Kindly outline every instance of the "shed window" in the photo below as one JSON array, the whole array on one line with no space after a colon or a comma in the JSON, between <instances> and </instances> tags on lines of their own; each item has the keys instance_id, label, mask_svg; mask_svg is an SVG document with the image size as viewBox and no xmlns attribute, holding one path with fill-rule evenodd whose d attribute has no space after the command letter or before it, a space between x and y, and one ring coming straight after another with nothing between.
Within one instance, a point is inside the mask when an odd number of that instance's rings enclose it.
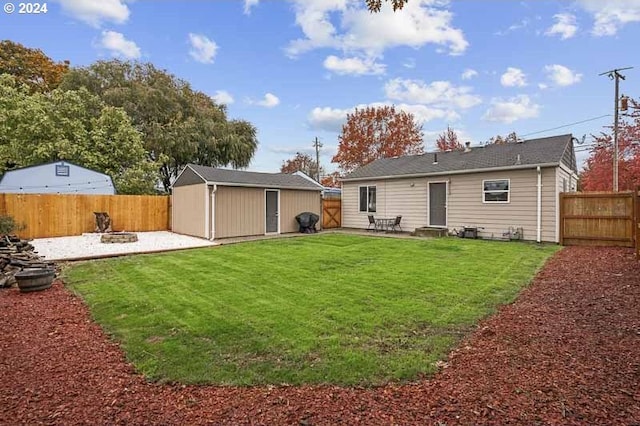
<instances>
[{"instance_id":1,"label":"shed window","mask_svg":"<svg viewBox=\"0 0 640 426\"><path fill-rule=\"evenodd\" d=\"M359 189L359 212L376 212L376 186L360 186Z\"/></svg>"},{"instance_id":2,"label":"shed window","mask_svg":"<svg viewBox=\"0 0 640 426\"><path fill-rule=\"evenodd\" d=\"M66 176L64 177L70 176L70 167L67 165L56 165L55 168L55 172L56 176Z\"/></svg>"},{"instance_id":3,"label":"shed window","mask_svg":"<svg viewBox=\"0 0 640 426\"><path fill-rule=\"evenodd\" d=\"M483 203L508 203L509 201L510 181L507 179L503 179L499 180L483 180Z\"/></svg>"}]
</instances>

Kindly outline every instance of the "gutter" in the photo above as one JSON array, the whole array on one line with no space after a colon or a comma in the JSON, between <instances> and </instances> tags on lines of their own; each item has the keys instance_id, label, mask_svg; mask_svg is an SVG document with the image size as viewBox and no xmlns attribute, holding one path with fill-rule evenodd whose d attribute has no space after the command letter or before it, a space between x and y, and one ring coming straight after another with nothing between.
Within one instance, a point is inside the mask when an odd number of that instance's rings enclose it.
<instances>
[{"instance_id":1,"label":"gutter","mask_svg":"<svg viewBox=\"0 0 640 426\"><path fill-rule=\"evenodd\" d=\"M212 241L215 239L215 194L217 190L217 185L213 184L210 192L210 214L209 237L208 239ZM210 188L212 186L207 186Z\"/></svg>"},{"instance_id":2,"label":"gutter","mask_svg":"<svg viewBox=\"0 0 640 426\"><path fill-rule=\"evenodd\" d=\"M537 166L537 224L537 242L540 243L541 241L541 212L542 210L541 205L542 179L541 166Z\"/></svg>"},{"instance_id":3,"label":"gutter","mask_svg":"<svg viewBox=\"0 0 640 426\"><path fill-rule=\"evenodd\" d=\"M301 187L285 186L275 185L271 185L263 184L265 185L251 184L232 183L222 182L214 182L205 180L206 184L215 186L220 185L220 186L237 187L263 188L274 189L284 189L297 190L318 191L322 191L323 187L319 185L317 188Z\"/></svg>"},{"instance_id":4,"label":"gutter","mask_svg":"<svg viewBox=\"0 0 640 426\"><path fill-rule=\"evenodd\" d=\"M503 167L482 168L476 169L465 169L453 171L448 171L429 173L419 173L399 175L375 176L352 178L344 178L339 180L342 182L347 182L366 181L377 180L396 179L425 177L436 176L453 175L477 173L499 171L506 171L527 169L553 167L558 167L560 163L556 162L552 163L545 163L537 165L533 164L525 165L519 165Z\"/></svg>"}]
</instances>

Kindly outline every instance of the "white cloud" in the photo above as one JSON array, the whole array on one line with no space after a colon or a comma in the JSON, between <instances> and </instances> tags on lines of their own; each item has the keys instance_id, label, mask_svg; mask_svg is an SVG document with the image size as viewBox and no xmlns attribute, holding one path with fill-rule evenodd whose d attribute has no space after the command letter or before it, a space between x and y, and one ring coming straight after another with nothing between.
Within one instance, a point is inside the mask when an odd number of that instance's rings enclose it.
<instances>
[{"instance_id":1,"label":"white cloud","mask_svg":"<svg viewBox=\"0 0 640 426\"><path fill-rule=\"evenodd\" d=\"M505 36L512 32L527 28L530 24L531 22L529 18L525 18L521 20L521 21L511 25L505 30L500 30L495 33L496 35L501 36Z\"/></svg>"},{"instance_id":2,"label":"white cloud","mask_svg":"<svg viewBox=\"0 0 640 426\"><path fill-rule=\"evenodd\" d=\"M404 62L402 63L403 67L407 68L408 69L414 69L416 66L416 62L414 58L409 58Z\"/></svg>"},{"instance_id":3,"label":"white cloud","mask_svg":"<svg viewBox=\"0 0 640 426\"><path fill-rule=\"evenodd\" d=\"M496 98L492 99L490 108L486 112L482 118L487 121L504 123L508 124L518 120L538 117L539 114L540 106L536 104L526 95L520 95L509 99Z\"/></svg>"},{"instance_id":4,"label":"white cloud","mask_svg":"<svg viewBox=\"0 0 640 426\"><path fill-rule=\"evenodd\" d=\"M189 40L191 47L189 51L190 56L200 63L213 63L218 47L214 41L203 35L191 33L189 33Z\"/></svg>"},{"instance_id":5,"label":"white cloud","mask_svg":"<svg viewBox=\"0 0 640 426\"><path fill-rule=\"evenodd\" d=\"M610 36L615 35L625 24L636 22L640 22L640 2L636 0L576 0L581 7L592 15L594 19L594 25L591 33L597 36Z\"/></svg>"},{"instance_id":6,"label":"white cloud","mask_svg":"<svg viewBox=\"0 0 640 426\"><path fill-rule=\"evenodd\" d=\"M233 103L234 103L234 99L230 93L224 90L219 90L215 92L215 93L212 97L216 103L220 104L229 105Z\"/></svg>"},{"instance_id":7,"label":"white cloud","mask_svg":"<svg viewBox=\"0 0 640 426\"><path fill-rule=\"evenodd\" d=\"M554 15L554 19L556 20L555 24L548 29L544 34L550 36L559 35L561 39L565 40L575 36L578 29L576 21L576 16L572 14L566 13L563 13Z\"/></svg>"},{"instance_id":8,"label":"white cloud","mask_svg":"<svg viewBox=\"0 0 640 426\"><path fill-rule=\"evenodd\" d=\"M347 114L354 112L356 108L361 109L368 107L394 106L398 110L413 114L417 123L422 124L437 119L445 119L449 121L455 121L460 119L460 116L454 111L450 109L433 108L425 105L400 103L401 104L393 104L389 102L375 102L373 103L357 105L352 108L342 109L327 107L317 107L312 110L308 118L309 125L314 129L332 132L340 132L347 118Z\"/></svg>"},{"instance_id":9,"label":"white cloud","mask_svg":"<svg viewBox=\"0 0 640 426\"><path fill-rule=\"evenodd\" d=\"M272 108L280 104L280 99L275 95L271 93L266 93L263 99L261 100L257 100L247 99L247 103L254 105L256 105L268 108Z\"/></svg>"},{"instance_id":10,"label":"white cloud","mask_svg":"<svg viewBox=\"0 0 640 426\"><path fill-rule=\"evenodd\" d=\"M461 76L462 79L465 80L469 80L477 76L478 74L478 72L476 70L472 69L465 69Z\"/></svg>"},{"instance_id":11,"label":"white cloud","mask_svg":"<svg viewBox=\"0 0 640 426\"><path fill-rule=\"evenodd\" d=\"M562 65L556 64L552 65L548 65L544 67L544 70L547 75L548 79L556 86L564 87L565 86L569 86L577 83L581 81L582 74L575 72L568 68Z\"/></svg>"},{"instance_id":12,"label":"white cloud","mask_svg":"<svg viewBox=\"0 0 640 426\"><path fill-rule=\"evenodd\" d=\"M111 22L119 24L125 23L131 14L129 9L123 0L58 0L64 11L78 19L95 27L99 27L104 22Z\"/></svg>"},{"instance_id":13,"label":"white cloud","mask_svg":"<svg viewBox=\"0 0 640 426\"><path fill-rule=\"evenodd\" d=\"M244 13L248 15L249 14L251 13L251 8L257 5L259 5L258 4L260 0L244 0Z\"/></svg>"},{"instance_id":14,"label":"white cloud","mask_svg":"<svg viewBox=\"0 0 640 426\"><path fill-rule=\"evenodd\" d=\"M308 119L310 125L313 129L324 130L330 132L340 132L343 124L346 122L347 113L352 112L354 109L339 109L328 107L316 107L310 112Z\"/></svg>"},{"instance_id":15,"label":"white cloud","mask_svg":"<svg viewBox=\"0 0 640 426\"><path fill-rule=\"evenodd\" d=\"M500 80L502 85L505 87L523 87L527 85L526 80L526 76L521 69L516 68L512 67L508 67L506 72L502 75Z\"/></svg>"},{"instance_id":16,"label":"white cloud","mask_svg":"<svg viewBox=\"0 0 640 426\"><path fill-rule=\"evenodd\" d=\"M123 57L127 59L136 59L141 57L141 49L132 41L126 39L122 33L111 31L103 31L102 36L100 40L99 47L109 50L114 57Z\"/></svg>"},{"instance_id":17,"label":"white cloud","mask_svg":"<svg viewBox=\"0 0 640 426\"><path fill-rule=\"evenodd\" d=\"M377 63L373 58L366 58L364 59L356 57L339 58L333 55L329 55L325 60L323 64L326 69L340 75L345 75L349 74L354 75L375 75L384 74L386 67L384 64Z\"/></svg>"},{"instance_id":18,"label":"white cloud","mask_svg":"<svg viewBox=\"0 0 640 426\"><path fill-rule=\"evenodd\" d=\"M427 84L420 80L403 79L397 78L387 82L384 87L387 98L394 100L418 104L431 105L440 108L457 108L466 109L480 104L482 101L480 97L471 93L472 87L462 86L457 87L447 81L437 81Z\"/></svg>"},{"instance_id":19,"label":"white cloud","mask_svg":"<svg viewBox=\"0 0 640 426\"><path fill-rule=\"evenodd\" d=\"M393 12L392 8L384 8L380 13L372 14L364 7L364 2L349 0L294 0L296 20L305 37L291 41L285 52L291 56L296 56L308 51L319 48L331 48L338 49L348 54L356 52L371 57L379 57L386 49L397 46L407 46L418 48L428 44L434 44L447 48L450 54L457 55L464 53L468 44L461 30L452 26L453 14L445 7L447 3L440 0L413 0L406 4L401 12ZM333 25L337 17L340 22L339 26Z\"/></svg>"}]
</instances>

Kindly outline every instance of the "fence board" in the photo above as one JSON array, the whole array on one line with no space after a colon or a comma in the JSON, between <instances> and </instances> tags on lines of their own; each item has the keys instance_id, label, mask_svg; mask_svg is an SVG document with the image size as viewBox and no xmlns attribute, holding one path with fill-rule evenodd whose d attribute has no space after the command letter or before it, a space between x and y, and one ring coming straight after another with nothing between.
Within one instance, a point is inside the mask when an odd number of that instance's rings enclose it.
<instances>
[{"instance_id":1,"label":"fence board","mask_svg":"<svg viewBox=\"0 0 640 426\"><path fill-rule=\"evenodd\" d=\"M95 217L93 213L103 211L111 216L113 231L157 231L170 229L170 196L104 195L27 194L0 194L0 214L10 215L19 223L25 224L26 228L19 233L22 238L36 238L79 235L85 232L93 232L95 228Z\"/></svg>"},{"instance_id":2,"label":"fence board","mask_svg":"<svg viewBox=\"0 0 640 426\"><path fill-rule=\"evenodd\" d=\"M629 192L622 192L618 193L560 193L560 244L565 245L586 245L635 247L635 233L636 221L634 201L634 194Z\"/></svg>"},{"instance_id":3,"label":"fence board","mask_svg":"<svg viewBox=\"0 0 640 426\"><path fill-rule=\"evenodd\" d=\"M341 199L337 199L322 199L322 229L341 228Z\"/></svg>"}]
</instances>

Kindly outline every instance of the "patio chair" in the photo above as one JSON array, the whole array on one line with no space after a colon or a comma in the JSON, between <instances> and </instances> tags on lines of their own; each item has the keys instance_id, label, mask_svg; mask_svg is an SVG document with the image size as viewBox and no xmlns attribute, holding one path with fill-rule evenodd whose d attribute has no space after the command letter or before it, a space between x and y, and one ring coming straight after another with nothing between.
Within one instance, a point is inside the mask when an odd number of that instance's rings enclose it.
<instances>
[{"instance_id":1,"label":"patio chair","mask_svg":"<svg viewBox=\"0 0 640 426\"><path fill-rule=\"evenodd\" d=\"M368 225L367 230L372 230L372 225L374 231L377 231L377 223L373 215L368 215L369 224Z\"/></svg>"},{"instance_id":2,"label":"patio chair","mask_svg":"<svg viewBox=\"0 0 640 426\"><path fill-rule=\"evenodd\" d=\"M402 217L403 216L396 216L396 217L392 224L391 225L391 229L392 231L396 231L396 229L400 229L398 230L402 231L400 224Z\"/></svg>"}]
</instances>

